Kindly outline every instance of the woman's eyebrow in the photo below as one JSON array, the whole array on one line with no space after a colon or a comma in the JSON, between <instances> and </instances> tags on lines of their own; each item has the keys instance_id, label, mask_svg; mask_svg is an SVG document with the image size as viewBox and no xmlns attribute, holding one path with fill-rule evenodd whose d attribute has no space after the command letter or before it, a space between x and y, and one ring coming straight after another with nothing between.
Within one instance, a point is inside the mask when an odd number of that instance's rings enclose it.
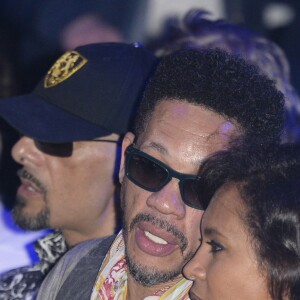
<instances>
[{"instance_id":1,"label":"woman's eyebrow","mask_svg":"<svg viewBox=\"0 0 300 300\"><path fill-rule=\"evenodd\" d=\"M213 237L217 236L227 239L227 237L220 232L217 228L211 227L205 227L203 231L203 234L207 237Z\"/></svg>"}]
</instances>

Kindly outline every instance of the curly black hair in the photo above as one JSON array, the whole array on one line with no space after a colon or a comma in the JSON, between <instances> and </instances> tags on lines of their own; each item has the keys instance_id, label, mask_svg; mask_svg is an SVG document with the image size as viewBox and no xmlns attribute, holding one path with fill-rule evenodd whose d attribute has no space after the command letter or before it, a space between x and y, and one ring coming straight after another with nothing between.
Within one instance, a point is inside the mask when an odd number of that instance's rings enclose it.
<instances>
[{"instance_id":1,"label":"curly black hair","mask_svg":"<svg viewBox=\"0 0 300 300\"><path fill-rule=\"evenodd\" d=\"M157 104L164 100L177 100L202 106L231 121L236 123L242 133L259 137L263 140L278 140L283 124L283 115L284 97L275 87L273 82L263 75L259 74L257 67L246 63L242 58L227 53L218 49L210 49L202 50L188 49L175 52L162 58L154 74L146 87L135 124L135 133L138 137L144 130Z\"/></svg>"},{"instance_id":2,"label":"curly black hair","mask_svg":"<svg viewBox=\"0 0 300 300\"><path fill-rule=\"evenodd\" d=\"M300 291L300 144L270 145L264 148L253 144L239 142L229 150L218 152L206 160L201 167L200 172L203 182L198 192L203 192L204 206L208 205L213 194L222 186L232 184L236 185L240 194L244 209L240 212L240 216L244 223L247 231L251 237L252 243L261 272L266 277L270 294L273 300L281 300L285 299L294 300L299 299Z\"/></svg>"}]
</instances>

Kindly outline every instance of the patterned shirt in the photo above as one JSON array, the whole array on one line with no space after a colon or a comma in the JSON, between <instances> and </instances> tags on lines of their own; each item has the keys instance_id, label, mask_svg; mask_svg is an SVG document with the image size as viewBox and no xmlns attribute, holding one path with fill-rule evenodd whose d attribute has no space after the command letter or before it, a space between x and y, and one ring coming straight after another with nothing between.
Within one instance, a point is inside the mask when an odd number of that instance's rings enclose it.
<instances>
[{"instance_id":1,"label":"patterned shirt","mask_svg":"<svg viewBox=\"0 0 300 300\"><path fill-rule=\"evenodd\" d=\"M0 300L28 300L35 299L38 290L43 280L52 267L67 250L66 243L61 233L55 230L54 232L49 234L35 242L35 250L40 260L40 262L32 266L17 268L4 273L0 275Z\"/></svg>"}]
</instances>

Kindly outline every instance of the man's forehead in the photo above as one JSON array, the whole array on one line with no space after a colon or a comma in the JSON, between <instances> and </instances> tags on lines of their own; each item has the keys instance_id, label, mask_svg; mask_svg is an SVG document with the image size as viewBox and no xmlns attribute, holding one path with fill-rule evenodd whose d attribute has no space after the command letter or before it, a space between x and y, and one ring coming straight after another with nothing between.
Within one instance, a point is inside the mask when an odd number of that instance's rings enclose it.
<instances>
[{"instance_id":1,"label":"man's forehead","mask_svg":"<svg viewBox=\"0 0 300 300\"><path fill-rule=\"evenodd\" d=\"M206 142L214 141L230 137L237 127L234 123L223 116L215 112L208 108L185 101L166 99L157 104L146 128L150 130L164 130L169 135L180 133L182 134L182 140L186 135L188 139L192 136Z\"/></svg>"},{"instance_id":2,"label":"man's forehead","mask_svg":"<svg viewBox=\"0 0 300 300\"><path fill-rule=\"evenodd\" d=\"M228 144L228 140L232 132L235 128L234 124L212 111L202 106L176 100L164 100L156 106L155 110L151 117L142 137L139 141L139 145L142 149L156 152L166 157L177 157L178 161L192 163L198 165L210 154L214 152L222 149Z\"/></svg>"}]
</instances>

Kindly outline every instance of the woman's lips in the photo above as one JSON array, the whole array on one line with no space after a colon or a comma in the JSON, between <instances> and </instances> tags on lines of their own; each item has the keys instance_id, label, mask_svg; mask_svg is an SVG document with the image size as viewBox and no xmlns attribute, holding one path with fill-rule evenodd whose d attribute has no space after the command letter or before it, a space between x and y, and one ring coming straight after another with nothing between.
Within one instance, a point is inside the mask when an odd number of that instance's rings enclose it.
<instances>
[{"instance_id":1,"label":"woman's lips","mask_svg":"<svg viewBox=\"0 0 300 300\"><path fill-rule=\"evenodd\" d=\"M177 248L180 241L171 233L148 222L140 222L136 228L136 232L135 236L136 242L139 248L144 252L150 255L155 256L162 256L160 257L166 256L173 252Z\"/></svg>"}]
</instances>

